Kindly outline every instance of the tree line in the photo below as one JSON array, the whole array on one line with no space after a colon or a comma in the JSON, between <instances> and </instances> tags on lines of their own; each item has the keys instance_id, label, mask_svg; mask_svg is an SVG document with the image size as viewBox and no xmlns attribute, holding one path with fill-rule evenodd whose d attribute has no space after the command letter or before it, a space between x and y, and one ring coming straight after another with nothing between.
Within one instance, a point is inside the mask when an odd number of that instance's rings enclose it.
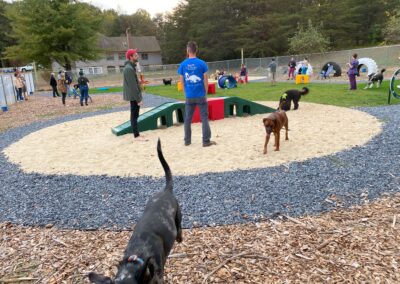
<instances>
[{"instance_id":1,"label":"tree line","mask_svg":"<svg viewBox=\"0 0 400 284\"><path fill-rule=\"evenodd\" d=\"M68 68L74 60L92 60L99 56L100 52L93 43L99 34L110 36L124 36L128 27L132 36L156 36L160 44L164 63L178 63L185 57L185 46L188 40L194 40L199 44L201 57L208 61L235 59L240 57L241 47L245 50L245 57L261 57L363 47L400 42L400 17L399 0L376 0L372 1L358 0L254 0L250 1L236 0L183 0L170 12L151 17L147 11L140 9L131 15L121 14L114 10L102 10L90 4L74 0L23 0L10 3L0 0L0 47L2 63L6 60L16 60L35 61L46 66L55 60Z\"/></svg>"}]
</instances>

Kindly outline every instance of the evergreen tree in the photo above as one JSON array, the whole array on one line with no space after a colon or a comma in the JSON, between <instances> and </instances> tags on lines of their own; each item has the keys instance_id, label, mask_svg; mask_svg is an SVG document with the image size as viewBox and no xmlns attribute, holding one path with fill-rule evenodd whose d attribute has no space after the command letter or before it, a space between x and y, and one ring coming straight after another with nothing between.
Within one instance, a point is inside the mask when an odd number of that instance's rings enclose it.
<instances>
[{"instance_id":1,"label":"evergreen tree","mask_svg":"<svg viewBox=\"0 0 400 284\"><path fill-rule=\"evenodd\" d=\"M1 58L0 63L0 67L4 67L5 63L5 58L3 58L2 53L5 51L6 47L10 46L13 42L9 35L11 31L10 21L6 18L4 14L5 14L6 6L9 5L9 4L2 0L0 0L0 27L1 25L0 34L0 52Z\"/></svg>"},{"instance_id":2,"label":"evergreen tree","mask_svg":"<svg viewBox=\"0 0 400 284\"><path fill-rule=\"evenodd\" d=\"M7 48L5 53L7 58L14 59L22 59L29 62L34 61L45 66L50 66L53 60L70 71L72 62L77 61L94 60L99 56L99 52L97 45L97 34L101 26L101 18L98 16L99 10L87 4L69 0L23 0L14 3L8 7L6 14L12 24L12 35L18 43Z\"/></svg>"},{"instance_id":3,"label":"evergreen tree","mask_svg":"<svg viewBox=\"0 0 400 284\"><path fill-rule=\"evenodd\" d=\"M329 45L329 41L316 27L312 25L312 21L309 19L307 29L304 29L302 25L299 25L298 31L296 32L294 36L290 38L290 52L299 54L308 53L323 52L328 50Z\"/></svg>"},{"instance_id":4,"label":"evergreen tree","mask_svg":"<svg viewBox=\"0 0 400 284\"><path fill-rule=\"evenodd\" d=\"M386 42L392 44L399 44L400 42L400 10L399 10L395 12L393 16L391 16L385 28L384 29L384 33Z\"/></svg>"},{"instance_id":5,"label":"evergreen tree","mask_svg":"<svg viewBox=\"0 0 400 284\"><path fill-rule=\"evenodd\" d=\"M118 36L125 35L126 29L129 28L130 32L133 36L152 36L156 35L156 29L157 29L156 25L152 20L149 13L143 9L138 9L134 14L130 15L119 15L115 18L112 26L111 33L106 35L113 36Z\"/></svg>"}]
</instances>

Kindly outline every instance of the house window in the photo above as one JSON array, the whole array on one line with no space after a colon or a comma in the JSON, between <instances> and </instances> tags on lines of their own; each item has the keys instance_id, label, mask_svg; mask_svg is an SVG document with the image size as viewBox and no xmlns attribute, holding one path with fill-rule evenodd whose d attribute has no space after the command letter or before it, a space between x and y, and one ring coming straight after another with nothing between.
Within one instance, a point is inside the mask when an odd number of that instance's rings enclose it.
<instances>
[{"instance_id":1,"label":"house window","mask_svg":"<svg viewBox=\"0 0 400 284\"><path fill-rule=\"evenodd\" d=\"M106 56L107 61L113 61L114 59L114 54L107 54L107 58Z\"/></svg>"},{"instance_id":2,"label":"house window","mask_svg":"<svg viewBox=\"0 0 400 284\"><path fill-rule=\"evenodd\" d=\"M125 53L119 53L119 60L125 60L126 58Z\"/></svg>"},{"instance_id":3,"label":"house window","mask_svg":"<svg viewBox=\"0 0 400 284\"><path fill-rule=\"evenodd\" d=\"M89 74L95 75L98 74L102 74L103 72L102 67L89 67L88 70L89 70Z\"/></svg>"},{"instance_id":4,"label":"house window","mask_svg":"<svg viewBox=\"0 0 400 284\"><path fill-rule=\"evenodd\" d=\"M107 66L107 73L112 74L112 73L116 73L116 69L115 66Z\"/></svg>"},{"instance_id":5,"label":"house window","mask_svg":"<svg viewBox=\"0 0 400 284\"><path fill-rule=\"evenodd\" d=\"M141 59L144 60L148 60L148 54L146 53L142 53L141 55Z\"/></svg>"}]
</instances>

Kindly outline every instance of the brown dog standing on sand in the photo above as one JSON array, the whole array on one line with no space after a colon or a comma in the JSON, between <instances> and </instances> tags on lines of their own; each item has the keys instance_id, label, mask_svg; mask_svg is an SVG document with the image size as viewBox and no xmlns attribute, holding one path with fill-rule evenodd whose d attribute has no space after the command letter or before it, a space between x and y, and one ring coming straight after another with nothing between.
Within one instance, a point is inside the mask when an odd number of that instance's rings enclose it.
<instances>
[{"instance_id":1,"label":"brown dog standing on sand","mask_svg":"<svg viewBox=\"0 0 400 284\"><path fill-rule=\"evenodd\" d=\"M264 148L264 154L267 154L267 146L272 132L274 133L275 141L274 147L275 145L276 147L275 151L279 151L280 141L280 131L284 126L286 130L286 139L284 140L289 140L288 135L288 119L286 114L285 111L278 111L280 112L275 112L270 114L268 117L263 119L263 123L265 127L266 132L266 136Z\"/></svg>"}]
</instances>

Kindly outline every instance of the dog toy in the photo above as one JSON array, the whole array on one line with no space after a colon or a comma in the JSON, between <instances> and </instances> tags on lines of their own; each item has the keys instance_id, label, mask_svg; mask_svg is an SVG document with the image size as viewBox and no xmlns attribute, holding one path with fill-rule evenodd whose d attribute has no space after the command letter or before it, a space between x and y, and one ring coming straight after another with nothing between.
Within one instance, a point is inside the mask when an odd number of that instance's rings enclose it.
<instances>
[{"instance_id":1,"label":"dog toy","mask_svg":"<svg viewBox=\"0 0 400 284\"><path fill-rule=\"evenodd\" d=\"M133 262L131 263L139 262L140 264L144 264L144 261L136 255L132 255L128 258L128 262Z\"/></svg>"}]
</instances>

